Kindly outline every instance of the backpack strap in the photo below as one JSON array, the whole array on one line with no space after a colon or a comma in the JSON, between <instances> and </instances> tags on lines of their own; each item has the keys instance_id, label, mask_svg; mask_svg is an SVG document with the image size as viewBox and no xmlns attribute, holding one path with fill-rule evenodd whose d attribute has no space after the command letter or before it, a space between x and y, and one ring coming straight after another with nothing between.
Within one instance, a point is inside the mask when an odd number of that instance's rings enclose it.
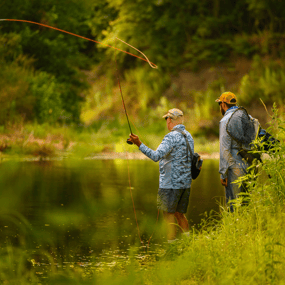
<instances>
[{"instance_id":1,"label":"backpack strap","mask_svg":"<svg viewBox=\"0 0 285 285\"><path fill-rule=\"evenodd\" d=\"M242 142L233 137L228 130L228 126L230 121L233 117L236 112L240 110L243 110L247 116L249 120L250 120L250 119L249 115L247 111L244 107L240 106L238 108L234 110L234 111L228 120L228 121L226 125L226 131L231 138L238 144L240 149L238 150L241 151L243 150L242 143Z\"/></svg>"},{"instance_id":2,"label":"backpack strap","mask_svg":"<svg viewBox=\"0 0 285 285\"><path fill-rule=\"evenodd\" d=\"M240 154L242 158L243 158L252 165L252 161L256 158L261 161L261 160L260 156L255 156L255 155L248 152L248 149L244 148L242 142L233 137L228 130L228 126L230 121L235 113L236 112L239 110L243 110L246 114L248 118L252 123L254 126L254 131L256 132L255 136L255 140L258 136L258 134L260 130L260 125L258 120L253 118L254 119L251 119L246 109L245 108L240 106L233 112L226 125L226 131L231 138L232 139L239 145L239 149L238 154ZM252 145L252 141L249 145L249 146Z\"/></svg>"},{"instance_id":3,"label":"backpack strap","mask_svg":"<svg viewBox=\"0 0 285 285\"><path fill-rule=\"evenodd\" d=\"M188 154L190 150L191 161L193 158L193 153L188 140L186 135L185 132L181 131L183 130L177 129L173 129L170 131L176 131L182 134L184 137L186 141L187 149L187 163L188 161Z\"/></svg>"}]
</instances>

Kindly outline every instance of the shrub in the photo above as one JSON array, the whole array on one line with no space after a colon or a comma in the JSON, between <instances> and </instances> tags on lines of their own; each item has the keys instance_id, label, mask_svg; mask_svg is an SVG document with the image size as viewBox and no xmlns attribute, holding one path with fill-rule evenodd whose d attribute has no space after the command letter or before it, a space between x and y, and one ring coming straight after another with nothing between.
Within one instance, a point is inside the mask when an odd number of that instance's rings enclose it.
<instances>
[{"instance_id":1,"label":"shrub","mask_svg":"<svg viewBox=\"0 0 285 285\"><path fill-rule=\"evenodd\" d=\"M252 68L249 74L244 75L240 83L239 92L238 96L241 103L247 105L260 98L266 103L271 103L276 102L282 107L283 98L283 94L285 86L285 69L273 62L268 63L265 65L262 61L260 57L255 57L254 62L253 60Z\"/></svg>"},{"instance_id":2,"label":"shrub","mask_svg":"<svg viewBox=\"0 0 285 285\"><path fill-rule=\"evenodd\" d=\"M62 107L61 95L59 91L59 84L54 77L44 72L41 72L31 79L30 86L30 90L34 97L36 101L36 117L41 123L45 122L54 123L58 120L63 112Z\"/></svg>"}]
</instances>

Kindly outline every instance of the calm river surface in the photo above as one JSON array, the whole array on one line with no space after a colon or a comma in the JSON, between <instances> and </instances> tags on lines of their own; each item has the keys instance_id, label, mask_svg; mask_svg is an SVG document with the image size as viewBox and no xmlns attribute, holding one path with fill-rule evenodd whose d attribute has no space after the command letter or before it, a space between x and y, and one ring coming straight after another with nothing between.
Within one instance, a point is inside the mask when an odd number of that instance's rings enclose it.
<instances>
[{"instance_id":1,"label":"calm river surface","mask_svg":"<svg viewBox=\"0 0 285 285\"><path fill-rule=\"evenodd\" d=\"M25 247L31 250L44 250L50 252L56 251L64 262L82 261L86 260L85 256L92 255L99 259L109 254L127 254L129 249L140 244L131 195L133 196L138 223L142 239L146 244L153 233L150 247L165 243L166 239L162 226L162 215L157 219L156 196L158 187L159 165L149 160L131 160L115 159L113 160L94 160L30 162L13 163L7 162L0 164L1 209L0 214L1 247L7 243ZM222 201L224 191L219 181L218 166L218 160L205 160L201 174L192 184L189 209L187 215L191 225L198 225L202 220L204 212L219 211L218 203ZM129 185L128 170L129 170L131 190Z\"/></svg>"}]
</instances>

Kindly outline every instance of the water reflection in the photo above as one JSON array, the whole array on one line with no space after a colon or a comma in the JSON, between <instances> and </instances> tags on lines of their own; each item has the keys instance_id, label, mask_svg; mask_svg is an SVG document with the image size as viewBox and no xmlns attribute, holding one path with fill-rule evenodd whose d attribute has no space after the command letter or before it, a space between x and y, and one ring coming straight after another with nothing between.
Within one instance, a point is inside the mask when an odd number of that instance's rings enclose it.
<instances>
[{"instance_id":1,"label":"water reflection","mask_svg":"<svg viewBox=\"0 0 285 285\"><path fill-rule=\"evenodd\" d=\"M62 266L66 263L77 262L87 266L92 255L96 265L102 258L107 259L116 255L124 259L128 254L128 250L133 246L141 246L137 228L131 195L132 193L140 232L145 245L152 234L151 250L161 246L166 239L162 230L161 215L157 223L156 197L158 186L158 164L148 160L94 160L42 162L4 163L0 166L1 173L0 186L2 190L1 199L1 244L7 244L11 242L17 245L23 245L34 252L36 262L37 251L46 250L56 262ZM224 191L220 184L217 160L205 160L201 174L192 184L189 209L187 215L191 225L199 225L205 213L212 211L219 211L218 202L222 200ZM128 170L130 177L130 186L129 183Z\"/></svg>"}]
</instances>

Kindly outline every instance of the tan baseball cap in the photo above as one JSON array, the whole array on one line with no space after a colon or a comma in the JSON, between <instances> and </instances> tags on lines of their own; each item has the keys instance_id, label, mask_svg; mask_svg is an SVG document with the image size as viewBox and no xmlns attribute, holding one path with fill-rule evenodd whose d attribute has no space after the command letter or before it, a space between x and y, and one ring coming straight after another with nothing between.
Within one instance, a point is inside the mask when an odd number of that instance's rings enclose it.
<instances>
[{"instance_id":1,"label":"tan baseball cap","mask_svg":"<svg viewBox=\"0 0 285 285\"><path fill-rule=\"evenodd\" d=\"M220 102L218 103L223 102L229 104L236 104L237 102L236 95L234 93L230 92L224 92L224 94L223 92L219 98L214 101L216 102Z\"/></svg>"},{"instance_id":2,"label":"tan baseball cap","mask_svg":"<svg viewBox=\"0 0 285 285\"><path fill-rule=\"evenodd\" d=\"M170 117L170 118L175 120L179 117L183 116L183 112L180 110L176 108L172 108L174 109L170 109L167 113L167 114L162 117L165 118Z\"/></svg>"}]
</instances>

